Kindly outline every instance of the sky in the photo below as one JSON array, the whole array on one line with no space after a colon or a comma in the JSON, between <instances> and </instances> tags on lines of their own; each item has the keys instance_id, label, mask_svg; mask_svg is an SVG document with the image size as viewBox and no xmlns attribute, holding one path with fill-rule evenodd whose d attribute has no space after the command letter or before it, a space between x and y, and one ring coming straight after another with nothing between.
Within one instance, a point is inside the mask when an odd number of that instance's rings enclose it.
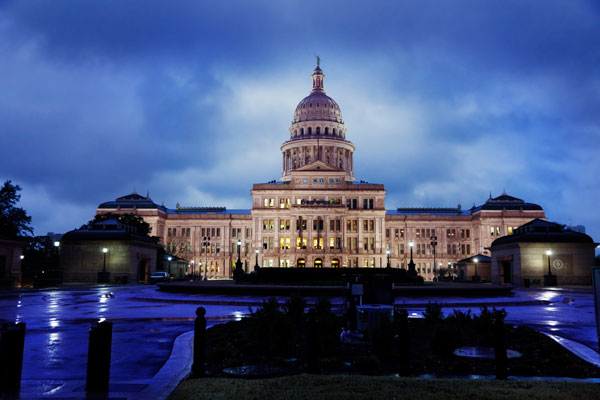
<instances>
[{"instance_id":1,"label":"sky","mask_svg":"<svg viewBox=\"0 0 600 400\"><path fill-rule=\"evenodd\" d=\"M251 185L281 177L281 144L289 138L289 128L297 103L310 92L315 55L320 55L327 94L340 104L349 140L355 144L354 173L358 180L386 184L386 209L401 207L471 207L504 193L541 205L550 221L587 227L586 232L600 242L600 45L600 4L592 1L563 0L433 1L179 1L67 0L0 1L0 178L22 186L20 206L29 212L36 235L69 231L91 220L99 204L135 191L167 206L225 206L229 208L251 208Z\"/></svg>"}]
</instances>

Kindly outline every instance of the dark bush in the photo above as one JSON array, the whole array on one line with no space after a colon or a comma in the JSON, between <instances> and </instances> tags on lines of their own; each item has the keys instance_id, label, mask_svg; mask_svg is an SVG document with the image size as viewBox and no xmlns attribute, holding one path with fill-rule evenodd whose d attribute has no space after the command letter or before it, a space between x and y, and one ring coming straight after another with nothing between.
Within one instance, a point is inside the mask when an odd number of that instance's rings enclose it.
<instances>
[{"instance_id":1,"label":"dark bush","mask_svg":"<svg viewBox=\"0 0 600 400\"><path fill-rule=\"evenodd\" d=\"M394 331L392 322L388 318L380 318L374 330L372 339L373 348L376 354L381 358L389 358L393 356L395 352L393 351L394 343Z\"/></svg>"},{"instance_id":2,"label":"dark bush","mask_svg":"<svg viewBox=\"0 0 600 400\"><path fill-rule=\"evenodd\" d=\"M291 354L293 346L290 341L291 330L289 320L280 308L279 304L275 298L270 298L266 301L263 301L262 307L257 310L251 317L253 324L253 334L258 346L265 352L269 354Z\"/></svg>"},{"instance_id":3,"label":"dark bush","mask_svg":"<svg viewBox=\"0 0 600 400\"><path fill-rule=\"evenodd\" d=\"M296 294L291 296L289 300L286 303L284 309L288 317L293 324L297 327L303 323L306 304L306 302L302 296Z\"/></svg>"},{"instance_id":4,"label":"dark bush","mask_svg":"<svg viewBox=\"0 0 600 400\"><path fill-rule=\"evenodd\" d=\"M441 321L443 316L442 312L442 308L440 304L436 302L433 302L429 301L424 312L422 313L425 318L425 320L429 322L430 323Z\"/></svg>"},{"instance_id":5,"label":"dark bush","mask_svg":"<svg viewBox=\"0 0 600 400\"><path fill-rule=\"evenodd\" d=\"M452 355L455 349L461 346L463 342L463 332L458 324L447 321L436 328L433 339L432 347L435 354L441 357L448 357Z\"/></svg>"}]
</instances>

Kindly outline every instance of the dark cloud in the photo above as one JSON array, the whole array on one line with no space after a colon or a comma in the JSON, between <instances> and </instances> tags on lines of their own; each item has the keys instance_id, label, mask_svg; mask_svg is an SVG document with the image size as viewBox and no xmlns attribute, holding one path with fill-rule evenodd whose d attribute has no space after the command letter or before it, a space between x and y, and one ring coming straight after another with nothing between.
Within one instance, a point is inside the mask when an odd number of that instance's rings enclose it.
<instances>
[{"instance_id":1,"label":"dark cloud","mask_svg":"<svg viewBox=\"0 0 600 400\"><path fill-rule=\"evenodd\" d=\"M458 2L306 2L210 2L182 1L166 5L163 1L48 1L0 3L0 52L9 56L0 58L0 132L7 151L0 160L0 175L24 186L23 198L41 232L71 229L99 203L136 189L168 204L222 204L231 207L250 207L250 183L276 179L280 171L279 145L285 140L295 104L308 93L314 53L322 55L328 93L340 103L348 128L348 138L356 143L355 171L357 178L386 183L389 207L449 205L479 203L505 189L512 194L543 205L552 220L585 224L595 237L600 237L600 219L589 214L594 198L600 197L597 158L600 136L600 88L599 7L593 2L462 1ZM51 214L52 203L72 219Z\"/></svg>"}]
</instances>

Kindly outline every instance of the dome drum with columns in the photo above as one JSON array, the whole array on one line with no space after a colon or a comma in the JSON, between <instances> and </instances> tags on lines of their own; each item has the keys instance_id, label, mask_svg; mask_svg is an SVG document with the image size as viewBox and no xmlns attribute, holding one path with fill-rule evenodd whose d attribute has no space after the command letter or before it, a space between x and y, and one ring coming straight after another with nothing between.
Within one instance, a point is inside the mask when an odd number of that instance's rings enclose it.
<instances>
[{"instance_id":1,"label":"dome drum with columns","mask_svg":"<svg viewBox=\"0 0 600 400\"><path fill-rule=\"evenodd\" d=\"M355 180L353 174L353 154L355 147L351 142L345 139L346 130L338 104L330 97L325 94L324 85L324 75L318 63L312 75L313 86L310 94L299 103L294 114L294 118L290 127L290 140L286 141L281 147L283 157L282 174L281 181L286 182L291 180L291 172L315 162L320 161L333 168L345 171L345 180L351 182Z\"/></svg>"}]
</instances>

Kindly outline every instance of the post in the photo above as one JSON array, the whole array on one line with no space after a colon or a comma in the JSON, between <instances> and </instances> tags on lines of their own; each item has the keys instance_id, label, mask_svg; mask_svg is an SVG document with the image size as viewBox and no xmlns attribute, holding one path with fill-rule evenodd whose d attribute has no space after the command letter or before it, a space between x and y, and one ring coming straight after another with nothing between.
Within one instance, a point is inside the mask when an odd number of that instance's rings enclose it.
<instances>
[{"instance_id":1,"label":"post","mask_svg":"<svg viewBox=\"0 0 600 400\"><path fill-rule=\"evenodd\" d=\"M99 392L108 393L109 389L110 368L111 354L112 328L112 321L102 321L91 323L89 335L88 357L86 383L86 392Z\"/></svg>"},{"instance_id":2,"label":"post","mask_svg":"<svg viewBox=\"0 0 600 400\"><path fill-rule=\"evenodd\" d=\"M504 321L506 313L503 309L494 311L495 350L496 372L496 379L502 380L507 379L508 375L507 362L507 352L505 338L505 332Z\"/></svg>"},{"instance_id":3,"label":"post","mask_svg":"<svg viewBox=\"0 0 600 400\"><path fill-rule=\"evenodd\" d=\"M388 249L386 253L387 253L387 263L386 267L389 268L391 268L390 259L390 255L391 251Z\"/></svg>"},{"instance_id":4,"label":"post","mask_svg":"<svg viewBox=\"0 0 600 400\"><path fill-rule=\"evenodd\" d=\"M413 260L413 249L414 243L412 240L409 242L410 252L410 261L408 265L408 271L407 271L409 275L415 276L417 275L415 267L415 264Z\"/></svg>"},{"instance_id":5,"label":"post","mask_svg":"<svg viewBox=\"0 0 600 400\"><path fill-rule=\"evenodd\" d=\"M551 249L546 251L547 256L548 266L548 274L544 276L544 286L546 287L550 287L557 286L557 276L552 274L551 267L551 262L550 257L552 253Z\"/></svg>"},{"instance_id":6,"label":"post","mask_svg":"<svg viewBox=\"0 0 600 400\"><path fill-rule=\"evenodd\" d=\"M397 312L396 318L398 318L397 323L397 340L399 355L398 353L400 364L400 374L404 376L408 375L410 371L410 336L408 314L408 310L402 309Z\"/></svg>"},{"instance_id":7,"label":"post","mask_svg":"<svg viewBox=\"0 0 600 400\"><path fill-rule=\"evenodd\" d=\"M106 255L108 251L108 248L104 247L103 249L102 247L103 257L103 267L102 271L98 273L97 283L110 283L110 273L106 271Z\"/></svg>"},{"instance_id":8,"label":"post","mask_svg":"<svg viewBox=\"0 0 600 400\"><path fill-rule=\"evenodd\" d=\"M14 395L17 397L20 390L22 371L25 330L26 325L23 321L16 323L2 323L2 335L0 341L0 394Z\"/></svg>"},{"instance_id":9,"label":"post","mask_svg":"<svg viewBox=\"0 0 600 400\"><path fill-rule=\"evenodd\" d=\"M243 273L242 263L240 257L240 248L242 243L240 239L237 242L237 248L238 258L235 264L234 276L234 280L236 280L241 276L242 276L244 272Z\"/></svg>"},{"instance_id":10,"label":"post","mask_svg":"<svg viewBox=\"0 0 600 400\"><path fill-rule=\"evenodd\" d=\"M254 268L255 272L258 272L259 268L260 268L258 262L258 258L259 250L257 250L259 249L255 250L256 260L255 266Z\"/></svg>"},{"instance_id":11,"label":"post","mask_svg":"<svg viewBox=\"0 0 600 400\"><path fill-rule=\"evenodd\" d=\"M307 324L307 373L319 373L318 363L319 347L320 343L319 338L319 331L318 324L316 316L316 312L314 309L310 309L308 313Z\"/></svg>"},{"instance_id":12,"label":"post","mask_svg":"<svg viewBox=\"0 0 600 400\"><path fill-rule=\"evenodd\" d=\"M206 352L206 319L205 317L206 311L204 307L198 307L196 310L196 315L194 331L194 347L192 371L193 375L197 377L205 376Z\"/></svg>"}]
</instances>

